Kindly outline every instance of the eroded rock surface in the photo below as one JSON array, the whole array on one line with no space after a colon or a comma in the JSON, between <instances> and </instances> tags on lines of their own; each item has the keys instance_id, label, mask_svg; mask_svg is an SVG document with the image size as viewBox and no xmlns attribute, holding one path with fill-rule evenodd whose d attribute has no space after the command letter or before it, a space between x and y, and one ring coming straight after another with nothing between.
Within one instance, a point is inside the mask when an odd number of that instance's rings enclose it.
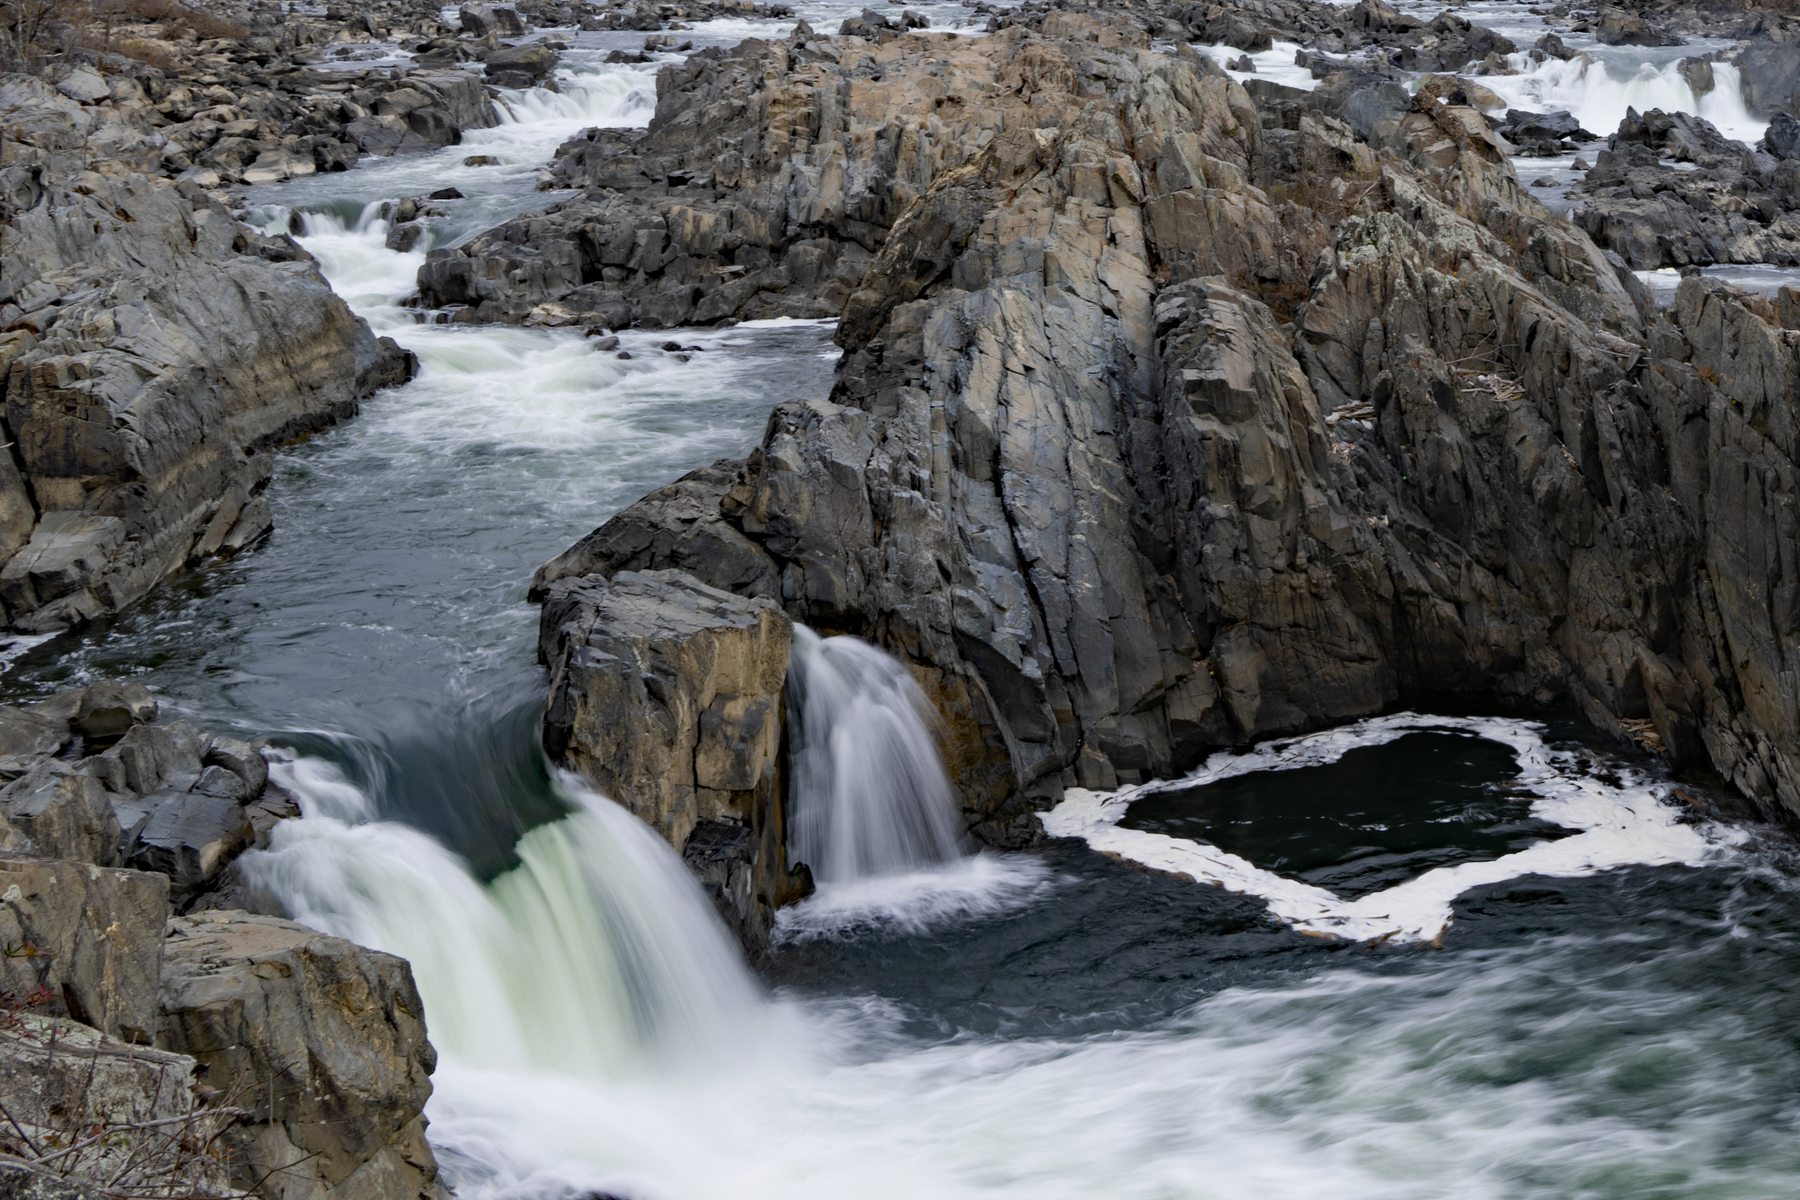
<instances>
[{"instance_id":1,"label":"eroded rock surface","mask_svg":"<svg viewBox=\"0 0 1800 1200\"><path fill-rule=\"evenodd\" d=\"M436 1164L425 1141L423 1109L436 1059L423 1025L423 1010L406 961L276 918L222 910L174 920L165 946L159 1047L189 1056L205 1067L207 1080L250 1114L222 1135L231 1181L239 1188L279 1178L275 1191L285 1200L334 1197L403 1197L439 1195Z\"/></svg>"},{"instance_id":2,"label":"eroded rock surface","mask_svg":"<svg viewBox=\"0 0 1800 1200\"><path fill-rule=\"evenodd\" d=\"M536 583L667 567L781 606L816 629L861 633L956 686L939 704L973 731L949 756L967 805L1003 830L1032 798L1180 771L1214 746L1335 722L1434 690L1578 701L1601 727L1649 739L1679 761L1711 762L1752 795L1800 808L1791 723L1783 521L1792 343L1772 307L1702 280L1685 281L1675 311L1660 314L1625 264L1528 197L1481 114L1347 75L1310 101L1272 93L1262 107L1204 60L1150 50L1130 27L1057 13L1036 31L1008 30L979 49L1031 99L967 160L940 170L900 215L841 313L842 368L832 398L780 405L756 451L657 491L543 568ZM897 37L889 72L926 68L937 48Z\"/></svg>"}]
</instances>

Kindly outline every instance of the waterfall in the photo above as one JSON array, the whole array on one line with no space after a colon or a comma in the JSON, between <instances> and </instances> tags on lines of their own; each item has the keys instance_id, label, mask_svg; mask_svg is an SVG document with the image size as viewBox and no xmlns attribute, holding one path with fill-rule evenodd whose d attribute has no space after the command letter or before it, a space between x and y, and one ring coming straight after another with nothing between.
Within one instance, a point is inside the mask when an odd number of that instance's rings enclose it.
<instances>
[{"instance_id":1,"label":"waterfall","mask_svg":"<svg viewBox=\"0 0 1800 1200\"><path fill-rule=\"evenodd\" d=\"M1501 96L1510 107L1534 111L1567 110L1588 130L1603 137L1615 131L1629 108L1691 113L1711 121L1725 136L1754 144L1768 124L1751 116L1744 107L1740 74L1733 64L1713 63L1714 88L1704 96L1697 96L1675 62L1659 64L1646 62L1629 71L1579 57L1565 61L1550 59L1538 65L1525 54L1515 54L1509 59L1522 73L1511 76L1483 76L1479 82Z\"/></svg>"},{"instance_id":2,"label":"waterfall","mask_svg":"<svg viewBox=\"0 0 1800 1200\"><path fill-rule=\"evenodd\" d=\"M301 796L306 816L276 826L269 850L245 855L242 868L252 886L276 898L289 915L306 925L408 958L424 1001L433 1043L464 1068L542 1067L591 1078L613 1077L639 1063L680 1061L729 1045L758 1007L756 989L714 910L673 851L641 821L566 775L554 784L572 814L526 834L516 846L520 865L482 886L463 861L423 833L395 823L368 820L371 803L329 763L304 758L275 768L278 779Z\"/></svg>"},{"instance_id":3,"label":"waterfall","mask_svg":"<svg viewBox=\"0 0 1800 1200\"><path fill-rule=\"evenodd\" d=\"M922 691L903 664L869 644L849 636L825 638L797 625L788 676L792 779L790 815L790 859L807 864L820 884L844 883L953 861L961 855L958 808L931 731L932 712Z\"/></svg>"}]
</instances>

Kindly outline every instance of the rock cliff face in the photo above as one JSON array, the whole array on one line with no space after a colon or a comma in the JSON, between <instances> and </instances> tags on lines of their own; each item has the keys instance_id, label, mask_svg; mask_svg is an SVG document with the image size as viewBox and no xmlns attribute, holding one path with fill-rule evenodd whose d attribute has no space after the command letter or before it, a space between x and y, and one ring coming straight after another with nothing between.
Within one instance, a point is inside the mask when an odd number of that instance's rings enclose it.
<instances>
[{"instance_id":1,"label":"rock cliff face","mask_svg":"<svg viewBox=\"0 0 1800 1200\"><path fill-rule=\"evenodd\" d=\"M778 601L794 620L869 637L950 683L937 693L951 724L973 729L952 769L988 829L1006 830L1033 798L1183 770L1211 747L1347 719L1428 690L1578 701L1600 726L1658 745L1678 761L1711 762L1751 795L1800 808L1785 661L1794 635L1784 609L1793 571L1782 555L1794 345L1772 308L1716 284L1687 280L1674 311L1657 312L1626 266L1528 198L1475 110L1409 99L1378 80L1341 79L1308 102L1259 106L1204 60L1152 52L1119 26L1060 14L992 38L980 50L1023 100L973 157L939 172L900 216L842 312L843 366L832 398L781 405L750 459L700 472L647 498L545 567L537 582L672 567L728 590ZM901 38L883 48L927 60L936 51Z\"/></svg>"},{"instance_id":2,"label":"rock cliff face","mask_svg":"<svg viewBox=\"0 0 1800 1200\"><path fill-rule=\"evenodd\" d=\"M201 193L139 172L146 135L109 111L78 104L28 76L0 80L0 116L10 132L0 159L0 247L7 265L0 291L0 369L8 455L0 458L0 599L6 623L28 630L58 629L122 608L186 563L243 548L268 530L269 447L348 416L367 392L410 377L410 355L370 331L330 290L313 261L287 238L263 239Z\"/></svg>"}]
</instances>

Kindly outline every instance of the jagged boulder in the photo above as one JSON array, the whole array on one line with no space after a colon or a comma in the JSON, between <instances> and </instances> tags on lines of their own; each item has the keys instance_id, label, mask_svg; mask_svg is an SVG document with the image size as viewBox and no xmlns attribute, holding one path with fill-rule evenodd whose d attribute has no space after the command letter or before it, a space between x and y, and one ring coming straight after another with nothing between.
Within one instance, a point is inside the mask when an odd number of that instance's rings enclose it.
<instances>
[{"instance_id":1,"label":"jagged boulder","mask_svg":"<svg viewBox=\"0 0 1800 1200\"><path fill-rule=\"evenodd\" d=\"M274 822L298 812L294 798L272 782L259 749L229 735L211 735L183 721L159 722L156 701L142 685L105 682L60 693L28 709L0 706L0 836L7 848L102 866L121 864L164 876L178 910L221 903L220 891L236 896L239 887L228 868L240 851L265 842Z\"/></svg>"},{"instance_id":2,"label":"jagged boulder","mask_svg":"<svg viewBox=\"0 0 1800 1200\"><path fill-rule=\"evenodd\" d=\"M173 920L165 943L159 1047L189 1056L204 1066L208 1083L249 1114L222 1135L231 1181L241 1189L278 1175L284 1200L323 1200L336 1196L432 1196L436 1191L437 1166L425 1139L423 1109L436 1059L426 1035L422 1007L406 961L275 918L221 910Z\"/></svg>"}]
</instances>

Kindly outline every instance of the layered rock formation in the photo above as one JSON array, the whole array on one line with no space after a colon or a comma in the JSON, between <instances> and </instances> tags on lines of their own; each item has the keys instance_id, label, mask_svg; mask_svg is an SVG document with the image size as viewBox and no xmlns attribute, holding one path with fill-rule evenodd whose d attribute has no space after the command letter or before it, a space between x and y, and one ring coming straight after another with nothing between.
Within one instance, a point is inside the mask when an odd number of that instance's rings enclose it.
<instances>
[{"instance_id":1,"label":"layered rock formation","mask_svg":"<svg viewBox=\"0 0 1800 1200\"><path fill-rule=\"evenodd\" d=\"M144 174L159 152L156 142L114 110L79 104L32 77L13 75L0 80L0 116L10 130L0 162L0 244L7 266L0 290L0 385L9 454L0 460L0 599L5 623L27 630L55 630L119 609L189 562L241 549L268 530L269 448L353 414L362 395L410 377L413 362L389 339L377 339L331 290L308 255L288 239L256 235L201 191Z\"/></svg>"},{"instance_id":2,"label":"layered rock formation","mask_svg":"<svg viewBox=\"0 0 1800 1200\"><path fill-rule=\"evenodd\" d=\"M139 686L105 683L61 693L29 709L0 708L0 923L0 1093L14 1122L0 1132L0 1150L50 1175L103 1184L118 1178L184 1195L228 1195L255 1189L291 1198L439 1195L422 1112L435 1059L406 962L278 919L225 910L249 900L230 868L237 853L266 841L274 821L297 812L292 797L273 784L258 748L178 722L158 722L155 701ZM92 1149L62 1155L76 1134Z\"/></svg>"},{"instance_id":3,"label":"layered rock formation","mask_svg":"<svg viewBox=\"0 0 1800 1200\"><path fill-rule=\"evenodd\" d=\"M1006 84L980 152L938 172L899 217L842 313L843 366L832 398L780 405L750 459L698 472L635 505L539 572L539 594L559 580L673 567L724 590L776 600L794 620L869 637L954 687L934 692L951 723L977 730L951 758L968 806L994 830L1073 783L1099 787L1183 770L1211 747L1339 721L1426 691L1577 700L1600 727L1646 739L1680 762L1711 763L1751 795L1800 809L1791 723L1783 522L1793 345L1772 308L1719 285L1687 280L1675 311L1660 314L1625 265L1526 196L1481 115L1350 78L1320 95L1258 105L1203 59L1150 51L1132 26L1058 15L969 51ZM881 73L927 72L945 50L927 39L897 38ZM847 180L887 159L881 144L833 142Z\"/></svg>"}]
</instances>

